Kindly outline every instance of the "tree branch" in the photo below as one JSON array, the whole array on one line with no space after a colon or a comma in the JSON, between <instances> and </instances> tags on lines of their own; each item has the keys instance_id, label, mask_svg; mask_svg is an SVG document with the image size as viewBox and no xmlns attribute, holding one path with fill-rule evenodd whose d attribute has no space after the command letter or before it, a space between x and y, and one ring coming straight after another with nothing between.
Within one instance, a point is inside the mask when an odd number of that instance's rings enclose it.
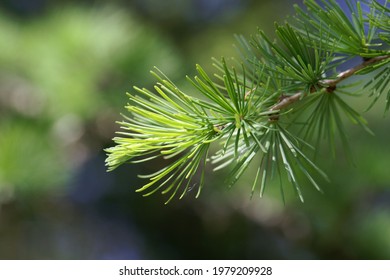
<instances>
[{"instance_id":1,"label":"tree branch","mask_svg":"<svg viewBox=\"0 0 390 280\"><path fill-rule=\"evenodd\" d=\"M327 89L327 92L333 92L336 88L337 84L346 79L352 76L361 70L369 66L390 58L390 54L384 55L372 58L367 60L360 64L338 74L336 78L332 79L322 80L321 84L323 88ZM287 95L282 95L277 104L273 105L270 109L272 111L277 111L282 109L298 101L305 92L299 92L292 95L286 96ZM270 117L270 120L277 120L279 116L274 115Z\"/></svg>"},{"instance_id":2,"label":"tree branch","mask_svg":"<svg viewBox=\"0 0 390 280\"><path fill-rule=\"evenodd\" d=\"M289 96L282 95L282 96L280 99L279 103L278 103L271 107L270 111L274 111L282 109L288 106L293 103L294 103L300 99L303 93L304 92L299 92Z\"/></svg>"},{"instance_id":3,"label":"tree branch","mask_svg":"<svg viewBox=\"0 0 390 280\"><path fill-rule=\"evenodd\" d=\"M345 71L338 74L336 79L328 80L323 80L324 84L325 84L329 87L334 87L339 83L344 80L352 76L357 72L365 68L366 67L377 63L390 58L390 55L384 55L376 57L367 60L360 64Z\"/></svg>"}]
</instances>

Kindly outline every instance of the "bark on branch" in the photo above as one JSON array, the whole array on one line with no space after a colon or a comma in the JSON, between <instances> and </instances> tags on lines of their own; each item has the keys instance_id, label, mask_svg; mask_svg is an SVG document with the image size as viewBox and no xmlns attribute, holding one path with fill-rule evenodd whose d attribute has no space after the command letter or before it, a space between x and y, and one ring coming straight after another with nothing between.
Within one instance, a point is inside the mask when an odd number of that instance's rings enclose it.
<instances>
[{"instance_id":1,"label":"bark on branch","mask_svg":"<svg viewBox=\"0 0 390 280\"><path fill-rule=\"evenodd\" d=\"M362 63L351 68L338 74L335 79L328 79L322 80L320 84L321 84L322 88L327 89L327 92L332 93L336 88L337 84L346 79L352 76L361 70L369 66L380 62L390 58L390 54L384 55L372 58L367 60ZM277 111L282 109L298 101L305 92L298 92L294 94L286 96L282 95L278 103L274 105L269 109L272 111ZM275 115L271 115L270 118L271 121L274 121L278 119L277 112Z\"/></svg>"}]
</instances>

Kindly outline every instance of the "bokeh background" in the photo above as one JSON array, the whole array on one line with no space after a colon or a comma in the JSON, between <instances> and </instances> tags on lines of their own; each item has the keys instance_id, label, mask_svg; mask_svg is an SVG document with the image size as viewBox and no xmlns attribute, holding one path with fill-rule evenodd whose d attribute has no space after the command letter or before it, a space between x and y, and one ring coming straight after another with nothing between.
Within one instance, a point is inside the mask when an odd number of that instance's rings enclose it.
<instances>
[{"instance_id":1,"label":"bokeh background","mask_svg":"<svg viewBox=\"0 0 390 280\"><path fill-rule=\"evenodd\" d=\"M383 102L365 115L376 136L372 136L354 126L348 126L355 165L351 165L345 160L341 150L336 161L323 152L319 165L328 172L332 182L323 184L324 195L304 185L305 203L301 203L286 186L287 197L284 205L277 185L270 184L263 199L257 193L250 200L250 189L254 174L250 172L229 191L223 184L224 173L208 172L206 187L197 200L192 193L165 206L165 198L157 194L146 198L133 191L143 183L137 176L147 166L127 165L107 174L104 164L105 156L103 149L110 146L126 103L126 91L131 91L133 85L152 88L154 81L148 71L156 65L178 84L187 87L185 75L194 75L194 64L198 63L212 72L211 57L236 55L233 34L251 35L259 27L271 35L275 20L281 22L293 11L292 4L301 1L263 0L169 0L97 1L1 0L0 5L0 259L390 259L390 140L389 116L383 117ZM368 98L352 100L361 112L367 107Z\"/></svg>"}]
</instances>

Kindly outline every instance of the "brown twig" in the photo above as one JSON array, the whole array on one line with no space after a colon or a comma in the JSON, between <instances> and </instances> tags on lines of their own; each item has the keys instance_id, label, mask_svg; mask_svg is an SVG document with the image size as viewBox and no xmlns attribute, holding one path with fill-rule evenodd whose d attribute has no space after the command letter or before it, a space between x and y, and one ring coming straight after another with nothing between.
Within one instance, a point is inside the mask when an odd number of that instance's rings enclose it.
<instances>
[{"instance_id":1,"label":"brown twig","mask_svg":"<svg viewBox=\"0 0 390 280\"><path fill-rule=\"evenodd\" d=\"M303 93L304 92L299 92L289 96L282 95L279 102L273 106L272 106L270 110L273 111L279 110L284 108L288 106L293 103L294 103L300 99Z\"/></svg>"},{"instance_id":2,"label":"brown twig","mask_svg":"<svg viewBox=\"0 0 390 280\"><path fill-rule=\"evenodd\" d=\"M329 93L333 92L336 88L337 84L346 79L352 76L361 70L369 66L390 58L390 54L386 55L383 55L366 60L362 63L349 69L338 74L335 79L330 79L322 80L320 84L322 88L324 88ZM298 101L302 96L305 92L298 92L294 94L286 96L287 95L282 95L278 102L270 108L270 111L278 111ZM276 113L270 116L270 121L274 121L278 119L278 114Z\"/></svg>"},{"instance_id":3,"label":"brown twig","mask_svg":"<svg viewBox=\"0 0 390 280\"><path fill-rule=\"evenodd\" d=\"M364 61L364 62L356 66L349 69L338 74L336 79L328 80L323 80L323 83L327 85L329 87L336 87L337 84L346 79L352 76L357 72L365 68L366 67L390 58L390 55L384 55L376 57Z\"/></svg>"}]
</instances>

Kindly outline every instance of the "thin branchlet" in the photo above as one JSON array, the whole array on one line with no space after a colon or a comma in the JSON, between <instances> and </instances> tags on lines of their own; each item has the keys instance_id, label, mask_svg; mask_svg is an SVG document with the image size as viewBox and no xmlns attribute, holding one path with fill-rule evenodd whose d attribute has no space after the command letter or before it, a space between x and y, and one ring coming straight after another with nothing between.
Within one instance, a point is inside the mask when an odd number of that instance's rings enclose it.
<instances>
[{"instance_id":1,"label":"thin branchlet","mask_svg":"<svg viewBox=\"0 0 390 280\"><path fill-rule=\"evenodd\" d=\"M386 60L390 60L390 55L377 56L379 57L370 58L369 60L365 60L360 64L353 67L338 74L335 79L324 79L319 83L322 88L326 90L326 92L330 93L334 91L339 83L349 78L365 68L376 64ZM278 102L269 109L272 111L279 111L287 107L300 100L306 93L304 92L298 92L291 95L286 95L282 94ZM269 119L275 120L275 115Z\"/></svg>"},{"instance_id":2,"label":"thin branchlet","mask_svg":"<svg viewBox=\"0 0 390 280\"><path fill-rule=\"evenodd\" d=\"M362 63L351 68L338 74L336 78L335 79L327 80L323 80L324 85L328 87L336 87L339 83L352 76L358 72L368 67L380 62L390 59L390 54L386 55L384 55L371 58L367 60L364 60L363 63Z\"/></svg>"}]
</instances>

